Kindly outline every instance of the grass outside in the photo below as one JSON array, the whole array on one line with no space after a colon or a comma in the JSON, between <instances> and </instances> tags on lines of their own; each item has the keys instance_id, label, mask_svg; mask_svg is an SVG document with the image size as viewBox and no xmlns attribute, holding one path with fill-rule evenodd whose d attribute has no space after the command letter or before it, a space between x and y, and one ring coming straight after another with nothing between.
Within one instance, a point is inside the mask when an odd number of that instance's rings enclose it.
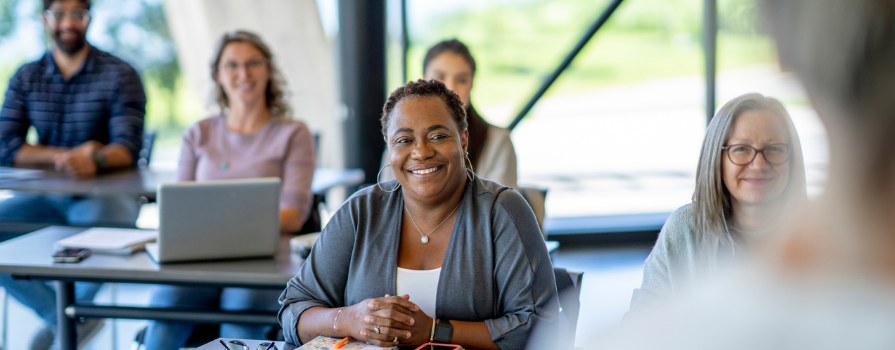
<instances>
[{"instance_id":1,"label":"grass outside","mask_svg":"<svg viewBox=\"0 0 895 350\"><path fill-rule=\"evenodd\" d=\"M547 92L547 96L553 96L590 91L608 87L633 84L664 78L679 76L702 75L704 68L704 56L701 44L682 36L676 39L658 32L611 32L595 36L591 41ZM478 105L509 104L518 108L535 92L545 78L560 62L571 45L536 49L516 48L518 55L536 54L541 57L529 57L519 62L538 62L539 68L528 68L522 65L514 66L501 66L486 59L492 49L475 47L483 53L475 52L479 66L472 95L473 102ZM774 51L769 40L765 36L718 33L718 71L769 63L774 60ZM422 61L423 52L419 47L410 53L410 62ZM514 116L487 116L496 124L505 124ZM411 77L420 72L420 68L410 70Z\"/></svg>"}]
</instances>

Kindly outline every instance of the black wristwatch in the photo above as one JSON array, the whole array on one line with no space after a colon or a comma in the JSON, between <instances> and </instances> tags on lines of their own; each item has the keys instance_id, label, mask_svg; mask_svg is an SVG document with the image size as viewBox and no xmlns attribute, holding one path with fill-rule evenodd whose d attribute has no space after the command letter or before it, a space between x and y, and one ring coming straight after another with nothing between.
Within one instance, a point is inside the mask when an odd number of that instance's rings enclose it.
<instances>
[{"instance_id":1,"label":"black wristwatch","mask_svg":"<svg viewBox=\"0 0 895 350\"><path fill-rule=\"evenodd\" d=\"M453 328L450 322L446 320L438 320L435 326L433 341L440 343L451 343L452 338L452 334Z\"/></svg>"},{"instance_id":2,"label":"black wristwatch","mask_svg":"<svg viewBox=\"0 0 895 350\"><path fill-rule=\"evenodd\" d=\"M104 171L107 167L106 158L105 159L105 154L100 151L94 151L92 155L97 171L98 172Z\"/></svg>"}]
</instances>

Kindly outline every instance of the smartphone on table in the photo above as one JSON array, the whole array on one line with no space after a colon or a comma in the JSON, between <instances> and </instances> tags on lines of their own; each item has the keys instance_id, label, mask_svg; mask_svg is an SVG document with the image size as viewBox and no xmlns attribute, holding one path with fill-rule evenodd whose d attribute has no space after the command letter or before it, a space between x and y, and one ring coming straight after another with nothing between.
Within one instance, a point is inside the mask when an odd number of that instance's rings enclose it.
<instances>
[{"instance_id":1,"label":"smartphone on table","mask_svg":"<svg viewBox=\"0 0 895 350\"><path fill-rule=\"evenodd\" d=\"M77 263L88 257L91 253L91 249L81 248L65 248L55 252L53 255L53 259L54 263Z\"/></svg>"}]
</instances>

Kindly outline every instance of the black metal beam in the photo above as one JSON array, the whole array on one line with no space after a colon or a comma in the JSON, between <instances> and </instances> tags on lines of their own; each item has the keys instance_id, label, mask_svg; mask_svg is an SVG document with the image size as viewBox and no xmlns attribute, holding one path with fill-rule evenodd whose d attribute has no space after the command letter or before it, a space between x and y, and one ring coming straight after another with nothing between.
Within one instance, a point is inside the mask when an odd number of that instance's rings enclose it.
<instances>
[{"instance_id":1,"label":"black metal beam","mask_svg":"<svg viewBox=\"0 0 895 350\"><path fill-rule=\"evenodd\" d=\"M346 167L363 169L365 173L365 183L374 183L385 146L380 131L379 118L383 104L387 96L386 87L386 0L339 0L339 48L338 52L340 79L341 101L344 107L344 137L343 141Z\"/></svg>"},{"instance_id":2,"label":"black metal beam","mask_svg":"<svg viewBox=\"0 0 895 350\"><path fill-rule=\"evenodd\" d=\"M207 323L234 323L274 325L278 323L275 312L226 311L215 311L195 309L177 309L142 307L109 306L97 305L73 305L66 308L65 316L71 318L83 317L90 318L106 318L175 321Z\"/></svg>"},{"instance_id":3,"label":"black metal beam","mask_svg":"<svg viewBox=\"0 0 895 350\"><path fill-rule=\"evenodd\" d=\"M549 75L544 80L538 89L517 114L513 121L509 124L508 129L512 130L524 119L533 107L558 78L570 65L574 59L581 51L584 47L608 20L622 2L622 0L613 0L580 39L555 70Z\"/></svg>"},{"instance_id":4,"label":"black metal beam","mask_svg":"<svg viewBox=\"0 0 895 350\"><path fill-rule=\"evenodd\" d=\"M717 0L704 0L703 23L703 43L705 67L705 96L706 124L712 120L714 114L716 103L717 41L718 20L717 17Z\"/></svg>"},{"instance_id":5,"label":"black metal beam","mask_svg":"<svg viewBox=\"0 0 895 350\"><path fill-rule=\"evenodd\" d=\"M409 31L407 9L407 0L401 0L401 31L402 39L401 43L402 55L402 79L401 84L405 84L408 80L408 52L410 44L409 35Z\"/></svg>"}]
</instances>

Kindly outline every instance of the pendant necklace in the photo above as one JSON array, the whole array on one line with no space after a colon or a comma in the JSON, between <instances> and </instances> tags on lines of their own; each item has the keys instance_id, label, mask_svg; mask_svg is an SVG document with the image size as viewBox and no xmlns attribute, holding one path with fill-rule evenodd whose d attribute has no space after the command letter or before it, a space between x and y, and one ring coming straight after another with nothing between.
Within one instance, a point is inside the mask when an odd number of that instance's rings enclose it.
<instances>
[{"instance_id":1,"label":"pendant necklace","mask_svg":"<svg viewBox=\"0 0 895 350\"><path fill-rule=\"evenodd\" d=\"M429 236L433 233L453 215L459 207L460 203L458 203L456 207L450 212L448 216L443 219L434 229L427 234L424 234L423 232L417 224L413 216L407 208L406 205L404 208L411 220L413 224L421 236L420 241L423 244L427 244L429 241Z\"/></svg>"}]
</instances>

